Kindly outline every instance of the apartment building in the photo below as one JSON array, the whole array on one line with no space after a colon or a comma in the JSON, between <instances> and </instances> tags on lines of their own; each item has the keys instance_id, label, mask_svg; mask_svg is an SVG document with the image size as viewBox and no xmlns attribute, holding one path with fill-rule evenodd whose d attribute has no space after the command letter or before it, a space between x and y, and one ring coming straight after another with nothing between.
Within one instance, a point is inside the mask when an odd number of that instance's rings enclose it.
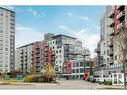
<instances>
[{"instance_id":1,"label":"apartment building","mask_svg":"<svg viewBox=\"0 0 127 95\"><path fill-rule=\"evenodd\" d=\"M4 8L0 7L0 70L1 74L3 72L10 72L14 71L15 59L15 12Z\"/></svg>"},{"instance_id":2,"label":"apartment building","mask_svg":"<svg viewBox=\"0 0 127 95\"><path fill-rule=\"evenodd\" d=\"M33 68L34 65L35 67L34 66L35 70L35 74L40 74L42 71L42 55L41 57L42 51L41 53L42 49L42 43L38 41L36 42L22 46L18 48L17 47L16 54L16 62L15 69L18 70L20 69L24 75L27 74L29 74L32 67Z\"/></svg>"},{"instance_id":3,"label":"apartment building","mask_svg":"<svg viewBox=\"0 0 127 95\"><path fill-rule=\"evenodd\" d=\"M82 42L73 37L60 34L61 35L54 35L56 36L50 34L50 38L48 35L48 39L47 41L45 36L44 38L45 38L43 42L43 50L44 48L43 56L44 56L43 60L44 64L50 63L54 66L55 70L58 75L62 75L65 76L66 74L70 74L72 69L70 68L71 66L69 65L71 60L72 64L73 62L73 60L79 62L77 61L82 61L77 59L80 58L82 58L82 60L84 63L85 65L85 56L88 61L90 58L88 53L90 52L83 47L82 46ZM77 73L78 78L81 78L78 75ZM80 68L79 66L78 68ZM72 77L74 77L73 75ZM86 54L88 55L85 55ZM84 66L83 67L84 69Z\"/></svg>"},{"instance_id":4,"label":"apartment building","mask_svg":"<svg viewBox=\"0 0 127 95\"><path fill-rule=\"evenodd\" d=\"M102 71L103 69L104 75L111 75L112 73L119 72L123 72L122 66L122 62L121 61L123 58L122 54L120 52L121 44L119 42L118 36L116 35L119 35L120 30L122 27L123 26L127 26L127 6L120 5L118 6L108 6L106 7L106 11L101 20L101 34L100 47L100 51L99 50L98 55L99 53L100 52L100 56L103 58L100 60L101 66L100 71Z\"/></svg>"}]
</instances>

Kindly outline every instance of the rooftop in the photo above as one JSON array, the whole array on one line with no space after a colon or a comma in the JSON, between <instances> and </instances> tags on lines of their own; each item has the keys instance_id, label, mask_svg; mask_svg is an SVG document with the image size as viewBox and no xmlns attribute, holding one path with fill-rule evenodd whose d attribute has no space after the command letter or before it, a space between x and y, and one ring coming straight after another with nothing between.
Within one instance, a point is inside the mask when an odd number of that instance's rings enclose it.
<instances>
[{"instance_id":1,"label":"rooftop","mask_svg":"<svg viewBox=\"0 0 127 95\"><path fill-rule=\"evenodd\" d=\"M55 38L62 36L74 39L78 39L77 38L65 35L61 34L57 35L52 37Z\"/></svg>"}]
</instances>

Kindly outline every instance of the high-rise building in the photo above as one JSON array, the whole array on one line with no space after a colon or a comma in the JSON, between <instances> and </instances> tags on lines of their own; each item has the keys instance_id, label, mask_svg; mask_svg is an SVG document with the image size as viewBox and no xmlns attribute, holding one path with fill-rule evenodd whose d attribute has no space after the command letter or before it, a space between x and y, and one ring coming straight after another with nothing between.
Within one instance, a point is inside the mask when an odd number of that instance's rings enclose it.
<instances>
[{"instance_id":1,"label":"high-rise building","mask_svg":"<svg viewBox=\"0 0 127 95\"><path fill-rule=\"evenodd\" d=\"M15 60L15 12L4 8L0 7L0 72L12 72L14 70Z\"/></svg>"},{"instance_id":2,"label":"high-rise building","mask_svg":"<svg viewBox=\"0 0 127 95\"><path fill-rule=\"evenodd\" d=\"M106 11L102 18L101 19L101 24L100 22L101 27L100 44L100 55L102 59L100 60L100 64L101 66L100 71L103 70L105 76L106 75L111 75L112 73L119 72L123 72L122 63L123 57L126 57L121 54L121 50L120 50L122 46L119 41L121 39L117 38L119 37L119 33L122 32L121 29L124 25L126 28L127 24L127 6L119 5L116 5L112 6L108 6L106 7Z\"/></svg>"}]
</instances>

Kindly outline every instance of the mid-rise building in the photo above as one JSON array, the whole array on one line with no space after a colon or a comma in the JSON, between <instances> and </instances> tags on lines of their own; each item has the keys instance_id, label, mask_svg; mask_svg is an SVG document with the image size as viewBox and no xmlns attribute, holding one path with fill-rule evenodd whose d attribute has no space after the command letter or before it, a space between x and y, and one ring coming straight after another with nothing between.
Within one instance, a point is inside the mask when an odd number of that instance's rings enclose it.
<instances>
[{"instance_id":1,"label":"mid-rise building","mask_svg":"<svg viewBox=\"0 0 127 95\"><path fill-rule=\"evenodd\" d=\"M18 70L20 69L23 74L26 75L24 74L29 74L31 69L34 68L35 68L35 74L40 74L42 69L42 58L41 54L42 48L41 49L42 45L41 42L36 42L22 46L18 48L17 47L16 54L16 62L15 69ZM36 67L33 67L34 66Z\"/></svg>"},{"instance_id":2,"label":"mid-rise building","mask_svg":"<svg viewBox=\"0 0 127 95\"><path fill-rule=\"evenodd\" d=\"M44 59L43 59L44 64L51 63L55 68L56 73L59 75L61 75L61 74L66 77L66 75L70 75L71 73L71 69L72 71L71 67L70 69L71 65L69 65L72 60L72 64L74 59L76 61L82 61L77 59L80 58L81 58L85 65L85 56L88 61L90 58L89 54L88 53L90 52L83 47L82 46L82 42L73 37L60 34L61 35L51 36L50 40L47 41L46 38L43 42L44 51L43 53ZM80 68L79 66L78 68ZM80 78L79 76L78 78ZM86 54L88 55L85 55ZM78 73L77 74L78 76ZM80 77L80 74L79 75Z\"/></svg>"},{"instance_id":3,"label":"mid-rise building","mask_svg":"<svg viewBox=\"0 0 127 95\"><path fill-rule=\"evenodd\" d=\"M4 8L0 7L0 70L1 74L3 72L10 72L14 71L15 59L15 12Z\"/></svg>"},{"instance_id":4,"label":"mid-rise building","mask_svg":"<svg viewBox=\"0 0 127 95\"><path fill-rule=\"evenodd\" d=\"M59 78L60 77L67 77L69 74L70 78L69 76L70 79L75 76L76 77L79 79L81 79L83 76L83 71L86 69L87 72L89 68L85 67L85 63L86 61L90 61L90 57L89 50L84 48L82 45L82 42L73 37L60 34L61 35L55 35L51 33L49 33L44 35L44 40L41 42L37 42L22 46L18 48L17 47L16 56L16 70L21 69L23 74L26 74L30 72L30 69L33 64L36 66L36 74L40 74L43 70L45 68L43 68L46 64L50 64L54 67L55 71ZM72 64L75 63L76 61L78 65L74 65L76 66L74 68ZM74 70L73 69L77 70L77 73L75 70L74 74L72 74ZM81 62L81 66L80 64ZM76 67L77 66L79 67Z\"/></svg>"}]
</instances>

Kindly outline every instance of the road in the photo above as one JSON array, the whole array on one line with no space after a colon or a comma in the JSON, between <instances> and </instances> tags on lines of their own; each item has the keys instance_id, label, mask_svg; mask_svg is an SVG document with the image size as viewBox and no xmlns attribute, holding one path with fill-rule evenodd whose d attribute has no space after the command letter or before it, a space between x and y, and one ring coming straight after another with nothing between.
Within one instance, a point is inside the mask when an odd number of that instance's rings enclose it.
<instances>
[{"instance_id":1,"label":"road","mask_svg":"<svg viewBox=\"0 0 127 95\"><path fill-rule=\"evenodd\" d=\"M8 84L4 85L0 85L0 89L21 89L26 90L33 89L37 90L37 89L41 90L39 89L46 90L75 90L73 89L82 90L95 90L98 85L97 83L85 82L87 81L79 80L58 80L58 83L54 84L48 83L27 83L23 84L25 83L18 84L20 83L16 84L17 83L9 85Z\"/></svg>"}]
</instances>

